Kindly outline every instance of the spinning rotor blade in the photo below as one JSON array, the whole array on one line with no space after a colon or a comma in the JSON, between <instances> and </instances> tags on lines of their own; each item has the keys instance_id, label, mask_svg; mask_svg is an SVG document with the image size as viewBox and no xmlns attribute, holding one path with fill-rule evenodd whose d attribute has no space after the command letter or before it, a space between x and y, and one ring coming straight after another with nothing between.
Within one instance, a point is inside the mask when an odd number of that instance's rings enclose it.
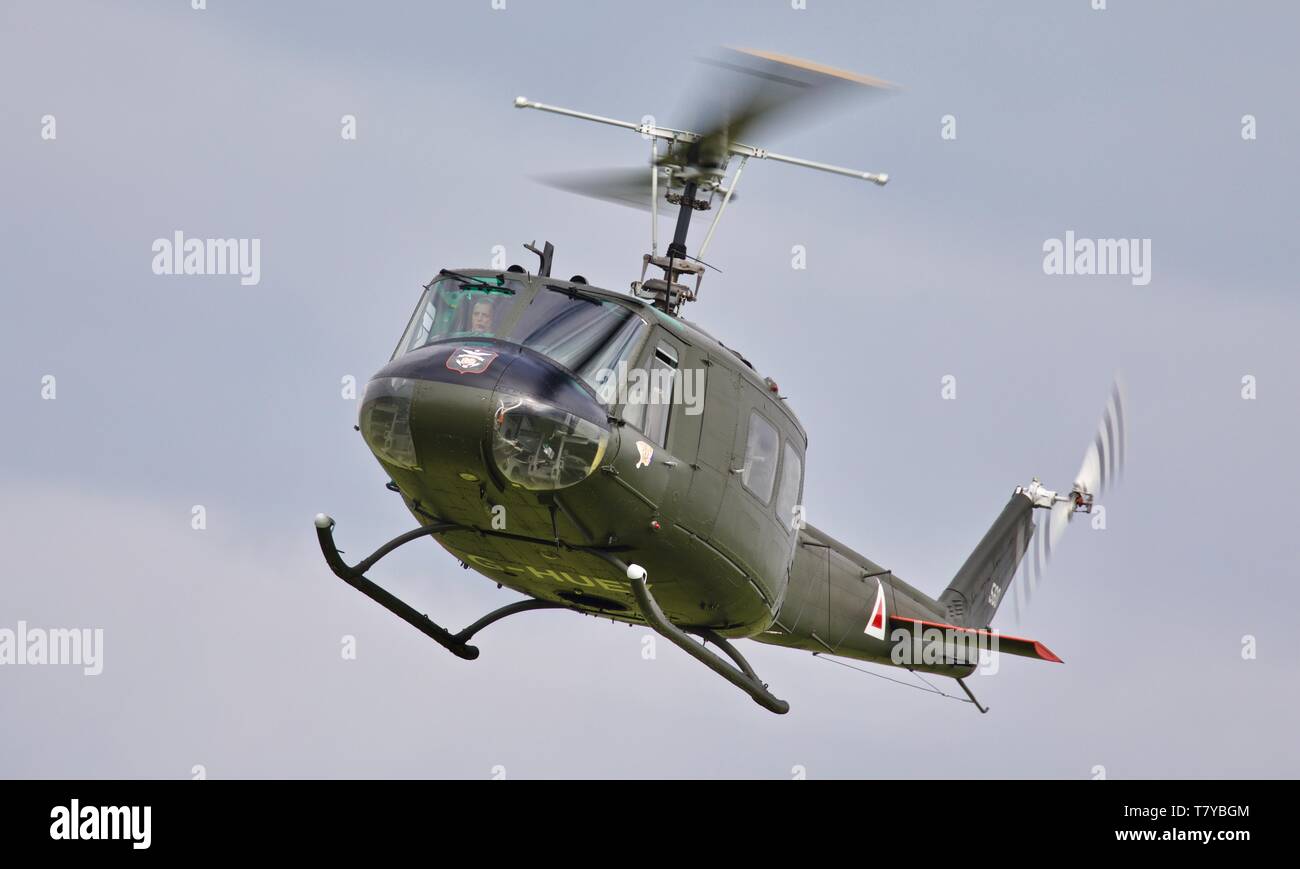
<instances>
[{"instance_id":1,"label":"spinning rotor blade","mask_svg":"<svg viewBox=\"0 0 1300 869\"><path fill-rule=\"evenodd\" d=\"M1021 567L1025 580L1017 585L1017 617L1021 604L1025 604L1044 578L1047 565L1074 515L1076 498L1099 496L1113 486L1121 475L1127 451L1127 435L1125 422L1124 391L1118 377L1114 382L1094 440L1088 447L1070 494L1071 501L1055 503L1047 513L1046 518L1038 521L1030 545L1033 552L1027 553Z\"/></svg>"},{"instance_id":2,"label":"spinning rotor blade","mask_svg":"<svg viewBox=\"0 0 1300 869\"><path fill-rule=\"evenodd\" d=\"M1087 493L1101 493L1117 479L1122 469L1124 459L1126 430L1124 425L1123 394L1122 387L1118 379L1112 384L1112 392L1098 429L1096 437L1086 453L1074 484L1075 490Z\"/></svg>"},{"instance_id":3,"label":"spinning rotor blade","mask_svg":"<svg viewBox=\"0 0 1300 869\"><path fill-rule=\"evenodd\" d=\"M572 172L539 176L535 179L550 187L567 192L648 211L651 207L651 184L649 167L642 169L612 169ZM668 208L665 197L669 187L662 177L659 184L660 208Z\"/></svg>"},{"instance_id":4,"label":"spinning rotor blade","mask_svg":"<svg viewBox=\"0 0 1300 869\"><path fill-rule=\"evenodd\" d=\"M880 94L896 89L894 85L879 79L852 73L793 57L749 49L727 49L718 56L701 61L717 71L701 88L701 102L693 127L701 136L698 161L692 160L683 146L676 147L662 161L688 168L715 169L725 164L730 146L737 142L745 142L758 128L796 112L821 107L833 96Z\"/></svg>"},{"instance_id":5,"label":"spinning rotor blade","mask_svg":"<svg viewBox=\"0 0 1300 869\"><path fill-rule=\"evenodd\" d=\"M650 212L652 187L649 167L637 169L610 169L563 173L539 176L535 179L552 188ZM666 173L661 168L658 186L660 210L665 211L673 207L667 196L681 192L681 183L675 179L670 184ZM719 188L719 195L726 193L725 188ZM733 203L740 197L732 195Z\"/></svg>"}]
</instances>

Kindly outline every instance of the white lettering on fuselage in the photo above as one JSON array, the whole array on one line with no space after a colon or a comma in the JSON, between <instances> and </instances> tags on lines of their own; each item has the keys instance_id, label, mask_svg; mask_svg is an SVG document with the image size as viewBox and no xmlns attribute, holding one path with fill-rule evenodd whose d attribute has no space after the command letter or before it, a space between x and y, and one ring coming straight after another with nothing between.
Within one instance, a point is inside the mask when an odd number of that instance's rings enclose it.
<instances>
[{"instance_id":1,"label":"white lettering on fuselage","mask_svg":"<svg viewBox=\"0 0 1300 869\"><path fill-rule=\"evenodd\" d=\"M521 565L498 562L482 556L467 554L462 557L466 562L484 570L546 581L561 585L569 585L578 588L594 589L631 595L631 587L627 581L613 580L591 576L578 572L553 568L540 568L529 565Z\"/></svg>"}]
</instances>

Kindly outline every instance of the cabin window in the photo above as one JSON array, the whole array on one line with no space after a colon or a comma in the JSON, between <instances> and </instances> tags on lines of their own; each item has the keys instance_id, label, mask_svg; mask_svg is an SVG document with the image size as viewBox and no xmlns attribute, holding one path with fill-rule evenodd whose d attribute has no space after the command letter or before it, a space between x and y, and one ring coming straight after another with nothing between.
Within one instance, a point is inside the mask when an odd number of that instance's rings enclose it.
<instances>
[{"instance_id":1,"label":"cabin window","mask_svg":"<svg viewBox=\"0 0 1300 869\"><path fill-rule=\"evenodd\" d=\"M788 439L784 447L777 506L777 518L788 531L795 527L794 509L799 495L802 472L802 458Z\"/></svg>"},{"instance_id":2,"label":"cabin window","mask_svg":"<svg viewBox=\"0 0 1300 869\"><path fill-rule=\"evenodd\" d=\"M662 446L666 445L678 363L678 357L674 347L660 343L645 370L631 371L628 376L626 402L623 414L625 421L642 431L651 441Z\"/></svg>"},{"instance_id":3,"label":"cabin window","mask_svg":"<svg viewBox=\"0 0 1300 869\"><path fill-rule=\"evenodd\" d=\"M744 464L741 477L743 485L764 503L768 503L771 498L776 475L776 469L779 446L779 438L776 428L755 410L750 415Z\"/></svg>"}]
</instances>

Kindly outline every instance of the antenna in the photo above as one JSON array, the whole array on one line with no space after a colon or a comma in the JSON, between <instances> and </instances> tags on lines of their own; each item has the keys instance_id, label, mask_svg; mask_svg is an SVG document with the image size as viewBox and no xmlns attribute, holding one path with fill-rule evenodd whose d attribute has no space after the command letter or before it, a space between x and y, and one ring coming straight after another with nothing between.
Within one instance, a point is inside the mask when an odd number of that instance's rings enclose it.
<instances>
[{"instance_id":1,"label":"antenna","mask_svg":"<svg viewBox=\"0 0 1300 869\"><path fill-rule=\"evenodd\" d=\"M632 283L633 293L675 316L685 302L697 299L705 266L701 261L734 194L748 159L769 160L886 185L889 175L847 168L772 152L736 140L758 122L797 103L854 85L884 90L893 89L888 83L773 54L742 50L729 52L727 63L715 64L747 76L748 83L730 107L714 115L705 133L631 122L533 101L521 96L515 99L514 106L631 130L651 140L651 160L649 185L642 171L558 181L554 186L591 196L651 208L651 252L643 257L641 277ZM694 212L711 210L719 193L722 197L696 257L687 257L687 237ZM673 234L665 255L659 255L658 214L661 180L666 202L679 206ZM647 279L645 274L651 265L663 270L663 277ZM694 288L678 282L684 275L695 275ZM728 184L727 172L733 157L740 158Z\"/></svg>"},{"instance_id":2,"label":"antenna","mask_svg":"<svg viewBox=\"0 0 1300 869\"><path fill-rule=\"evenodd\" d=\"M534 243L524 244L525 248L539 257L540 261L538 274L542 277L550 277L554 251L554 246L551 242L546 241L542 250L537 249Z\"/></svg>"}]
</instances>

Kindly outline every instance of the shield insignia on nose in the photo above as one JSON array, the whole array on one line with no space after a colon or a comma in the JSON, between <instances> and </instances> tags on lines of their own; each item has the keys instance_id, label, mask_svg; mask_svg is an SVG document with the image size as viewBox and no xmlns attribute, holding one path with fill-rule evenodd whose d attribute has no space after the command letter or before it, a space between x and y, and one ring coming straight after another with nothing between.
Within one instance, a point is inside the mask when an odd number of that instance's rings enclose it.
<instances>
[{"instance_id":1,"label":"shield insignia on nose","mask_svg":"<svg viewBox=\"0 0 1300 869\"><path fill-rule=\"evenodd\" d=\"M494 359L498 356L497 352L479 348L463 347L450 354L446 363L447 368L462 374L479 374L487 370Z\"/></svg>"}]
</instances>

